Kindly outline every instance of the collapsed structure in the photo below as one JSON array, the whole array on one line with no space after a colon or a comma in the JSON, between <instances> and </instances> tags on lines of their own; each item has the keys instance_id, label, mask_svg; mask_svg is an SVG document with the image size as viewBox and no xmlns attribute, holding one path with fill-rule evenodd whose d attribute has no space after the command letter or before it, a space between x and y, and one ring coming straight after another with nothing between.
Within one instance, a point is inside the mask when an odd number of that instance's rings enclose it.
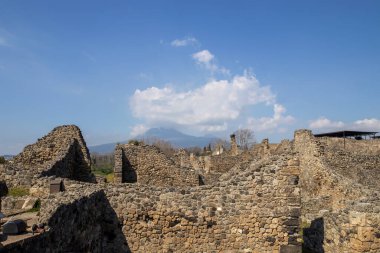
<instances>
[{"instance_id":1,"label":"collapsed structure","mask_svg":"<svg viewBox=\"0 0 380 253\"><path fill-rule=\"evenodd\" d=\"M46 233L3 247L8 252L71 252L281 252L301 252L301 246L315 252L380 252L380 201L378 180L380 169L380 140L346 140L344 149L338 138L315 138L309 130L297 130L293 141L285 140L278 144L271 144L266 140L247 151L239 151L237 145L233 143L231 150L217 154L198 157L181 150L173 157L166 156L155 147L136 143L117 146L115 150L114 183L95 183L89 169L88 152L78 127L64 126L55 129L36 144L29 146L8 165L0 167L0 179L5 179L9 187L24 185L30 187L30 195L37 197L42 201L39 219L50 226ZM64 192L52 193L49 187L51 181L62 177L64 184Z\"/></svg>"},{"instance_id":2,"label":"collapsed structure","mask_svg":"<svg viewBox=\"0 0 380 253\"><path fill-rule=\"evenodd\" d=\"M66 125L54 129L47 135L40 139L34 144L26 146L20 154L14 157L11 163L6 164L0 171L0 177L6 180L8 186L25 186L29 187L34 184L39 177L54 176L68 178L79 181L95 182L95 179L91 172L91 162L89 152L80 130L77 126L71 125Z\"/></svg>"}]
</instances>

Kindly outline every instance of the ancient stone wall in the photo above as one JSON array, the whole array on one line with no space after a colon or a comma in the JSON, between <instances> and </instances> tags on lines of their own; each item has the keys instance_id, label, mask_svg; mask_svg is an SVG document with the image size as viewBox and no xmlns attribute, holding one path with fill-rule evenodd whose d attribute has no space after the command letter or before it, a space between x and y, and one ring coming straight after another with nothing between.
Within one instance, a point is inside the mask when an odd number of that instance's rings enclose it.
<instances>
[{"instance_id":1,"label":"ancient stone wall","mask_svg":"<svg viewBox=\"0 0 380 253\"><path fill-rule=\"evenodd\" d=\"M323 219L325 234L323 242L325 252L344 252L357 253L361 252L376 253L380 252L380 201L374 202L361 202L356 203L349 207L339 211L325 214L322 219Z\"/></svg>"},{"instance_id":2,"label":"ancient stone wall","mask_svg":"<svg viewBox=\"0 0 380 253\"><path fill-rule=\"evenodd\" d=\"M295 134L294 148L298 153L300 158L302 199L302 219L312 225L304 229L304 246L317 253L328 252L345 252L349 253L364 252L380 252L379 232L380 204L378 190L367 186L366 179L371 184L371 176L376 177L373 172L380 171L375 146L370 147L371 153L367 155L366 147L360 148L362 141L348 140L351 147L345 150L337 144L344 140L331 140L315 138L309 130L297 130ZM358 176L357 172L368 173L364 176ZM355 141L359 145L355 149Z\"/></svg>"},{"instance_id":3,"label":"ancient stone wall","mask_svg":"<svg viewBox=\"0 0 380 253\"><path fill-rule=\"evenodd\" d=\"M189 168L181 168L171 159L163 153L155 146L138 144L127 144L123 145L118 145L115 150L115 160L114 173L115 177L114 182L117 183L125 182L130 183L136 183L160 186L194 186L199 185L199 175L193 170Z\"/></svg>"},{"instance_id":4,"label":"ancient stone wall","mask_svg":"<svg viewBox=\"0 0 380 253\"><path fill-rule=\"evenodd\" d=\"M330 212L326 210L322 213L320 217L314 220L309 228L304 229L304 240L305 246L317 253L330 252L338 252L357 253L361 252L376 253L380 251L380 202L378 198L374 201L369 199L351 203L347 208Z\"/></svg>"},{"instance_id":5,"label":"ancient stone wall","mask_svg":"<svg viewBox=\"0 0 380 253\"><path fill-rule=\"evenodd\" d=\"M348 152L365 154L366 155L380 155L380 139L358 140L353 139L349 138L343 139L343 138L321 137L319 137L318 140L322 145L333 151L339 151L344 150Z\"/></svg>"},{"instance_id":6,"label":"ancient stone wall","mask_svg":"<svg viewBox=\"0 0 380 253\"><path fill-rule=\"evenodd\" d=\"M236 137L235 134L231 134L230 136L231 150L228 152L232 155L238 155L239 153L239 149L236 141Z\"/></svg>"},{"instance_id":7,"label":"ancient stone wall","mask_svg":"<svg viewBox=\"0 0 380 253\"><path fill-rule=\"evenodd\" d=\"M49 227L48 231L40 235L16 243L10 244L1 249L0 252L18 253L25 252L39 252L43 253L68 252L130 252L127 241L121 231L119 222L103 191L88 185L75 184L65 192L56 194L42 200L42 205L40 222L46 223Z\"/></svg>"},{"instance_id":8,"label":"ancient stone wall","mask_svg":"<svg viewBox=\"0 0 380 253\"><path fill-rule=\"evenodd\" d=\"M70 178L81 181L95 181L94 177L91 173L91 161L87 147L80 130L77 126L71 125L56 127L47 135L38 140L35 144L26 146L22 152L18 155L0 171L1 177L5 179L10 187L17 186L31 186L37 177L44 176L49 176L53 175L57 176Z\"/></svg>"},{"instance_id":9,"label":"ancient stone wall","mask_svg":"<svg viewBox=\"0 0 380 253\"><path fill-rule=\"evenodd\" d=\"M272 155L280 155L284 153L289 153L292 151L293 147L292 143L288 140L282 140L280 144L269 143L269 139L263 139L261 143L253 145L250 151L249 151L255 159L260 159L268 157Z\"/></svg>"},{"instance_id":10,"label":"ancient stone wall","mask_svg":"<svg viewBox=\"0 0 380 253\"><path fill-rule=\"evenodd\" d=\"M247 167L227 180L214 185L207 185L198 187L177 189L173 188L157 188L141 185L137 186L132 184L119 184L107 189L106 193L112 206L119 217L123 222L123 231L133 252L217 252L221 251L242 252L281 252L300 252L298 237L300 206L300 190L298 186L299 169L297 160L292 160L288 163L286 157L275 157L270 165L263 165L255 167ZM285 251L286 248L293 251Z\"/></svg>"},{"instance_id":11,"label":"ancient stone wall","mask_svg":"<svg viewBox=\"0 0 380 253\"><path fill-rule=\"evenodd\" d=\"M193 168L190 158L190 154L184 149L179 149L178 152L177 152L173 155L172 159L176 165L182 168Z\"/></svg>"},{"instance_id":12,"label":"ancient stone wall","mask_svg":"<svg viewBox=\"0 0 380 253\"><path fill-rule=\"evenodd\" d=\"M295 132L294 147L295 151L299 153L301 168L301 180L303 208L314 206L312 203L323 201L325 205L323 209L331 209L331 210L344 208L347 201L358 200L362 197L370 195L371 191L364 185L362 185L355 181L336 172L334 167L331 168L325 159L325 154L323 146L318 139L313 136L310 130L299 130ZM317 210L304 209L304 214L311 217L314 215L318 218L318 213L312 213Z\"/></svg>"},{"instance_id":13,"label":"ancient stone wall","mask_svg":"<svg viewBox=\"0 0 380 253\"><path fill-rule=\"evenodd\" d=\"M324 154L323 158L329 167L333 169L335 173L342 175L364 185L379 189L380 191L380 144L379 140L360 140L348 139L344 140L341 138L317 138L321 144L321 148L324 150ZM342 144L346 141L346 145Z\"/></svg>"}]
</instances>

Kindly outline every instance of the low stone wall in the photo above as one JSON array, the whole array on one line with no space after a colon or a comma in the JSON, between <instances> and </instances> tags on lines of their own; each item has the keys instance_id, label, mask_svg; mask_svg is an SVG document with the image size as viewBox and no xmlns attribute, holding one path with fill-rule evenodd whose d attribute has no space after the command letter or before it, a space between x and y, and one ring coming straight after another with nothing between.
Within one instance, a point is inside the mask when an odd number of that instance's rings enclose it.
<instances>
[{"instance_id":1,"label":"low stone wall","mask_svg":"<svg viewBox=\"0 0 380 253\"><path fill-rule=\"evenodd\" d=\"M114 183L120 183L124 182L133 183L138 183L147 185L164 186L196 186L200 184L198 173L189 168L181 168L172 160L163 153L155 146L139 144L126 144L124 145L118 145L115 150Z\"/></svg>"},{"instance_id":2,"label":"low stone wall","mask_svg":"<svg viewBox=\"0 0 380 253\"><path fill-rule=\"evenodd\" d=\"M1 201L1 210L2 212L7 214L16 212L25 211L27 210L22 210L22 208L24 204L28 197L29 196L18 197L14 197L6 196L8 197L3 197Z\"/></svg>"}]
</instances>

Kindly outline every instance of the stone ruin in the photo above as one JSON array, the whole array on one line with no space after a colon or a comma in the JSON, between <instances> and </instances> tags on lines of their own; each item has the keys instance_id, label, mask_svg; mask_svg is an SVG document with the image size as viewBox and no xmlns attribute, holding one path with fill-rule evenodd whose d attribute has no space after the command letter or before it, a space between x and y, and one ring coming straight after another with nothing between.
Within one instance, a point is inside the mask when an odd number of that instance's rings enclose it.
<instances>
[{"instance_id":1,"label":"stone ruin","mask_svg":"<svg viewBox=\"0 0 380 253\"><path fill-rule=\"evenodd\" d=\"M49 231L25 240L4 246L0 251L13 252L216 252L298 253L302 251L302 247L310 252L367 252L371 253L380 252L380 207L379 184L375 183L378 178L380 167L380 140L346 140L346 149L342 148L341 139L329 138L315 138L309 130L297 130L293 141L285 140L278 144L270 144L267 139L245 152L232 150L216 155L197 157L180 150L174 157L167 157L155 147L144 145L118 145L115 150L115 181L111 183L93 183L81 168L86 160L80 160L79 150L86 151L85 144L75 127L77 135L70 131L70 137L61 136L64 141L54 138L55 142L70 143L78 142L74 154L65 156L67 161L58 163L65 166L40 171L35 164L56 164L58 155L52 155L53 160L41 159L41 151L35 152L36 156L18 155L33 160L32 172L31 195L37 194L41 201L40 222L48 223ZM63 177L65 191L52 194L47 190L51 179ZM5 183L12 185L25 185L23 180L8 178ZM16 168L17 161L28 161L17 158L6 171ZM41 150L49 145L36 145L36 150ZM54 171L54 173L41 173L44 171ZM81 176L74 175L77 171Z\"/></svg>"},{"instance_id":2,"label":"stone ruin","mask_svg":"<svg viewBox=\"0 0 380 253\"><path fill-rule=\"evenodd\" d=\"M26 146L20 154L14 157L11 163L5 165L0 168L0 177L6 180L8 186L25 186L29 187L37 182L39 177L54 176L68 178L79 181L94 182L95 179L91 172L91 161L88 149L79 128L73 125L68 125L55 128L47 135L38 140L35 144Z\"/></svg>"},{"instance_id":3,"label":"stone ruin","mask_svg":"<svg viewBox=\"0 0 380 253\"><path fill-rule=\"evenodd\" d=\"M115 163L114 170L114 183L136 183L159 186L196 186L200 184L199 179L199 175L192 169L182 168L175 163L175 161L168 157L155 146L140 144L142 143L130 143L132 144L117 145L114 154Z\"/></svg>"}]
</instances>

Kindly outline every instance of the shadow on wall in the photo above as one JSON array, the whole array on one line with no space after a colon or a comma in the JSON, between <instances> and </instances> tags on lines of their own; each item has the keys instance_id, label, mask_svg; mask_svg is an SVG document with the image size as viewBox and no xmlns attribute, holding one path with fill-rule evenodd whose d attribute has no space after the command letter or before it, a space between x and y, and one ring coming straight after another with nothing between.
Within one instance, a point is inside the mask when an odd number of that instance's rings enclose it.
<instances>
[{"instance_id":1,"label":"shadow on wall","mask_svg":"<svg viewBox=\"0 0 380 253\"><path fill-rule=\"evenodd\" d=\"M304 228L303 233L303 252L308 253L323 253L325 252L323 247L324 235L324 222L323 218L317 218L311 222L311 224L309 228Z\"/></svg>"},{"instance_id":2,"label":"shadow on wall","mask_svg":"<svg viewBox=\"0 0 380 253\"><path fill-rule=\"evenodd\" d=\"M80 146L78 141L74 140L73 144L70 147L66 155L60 160L55 163L50 170L42 172L40 176L55 176L64 178L68 178L74 180L86 182L96 182L95 176L92 174L90 166L86 160Z\"/></svg>"},{"instance_id":3,"label":"shadow on wall","mask_svg":"<svg viewBox=\"0 0 380 253\"><path fill-rule=\"evenodd\" d=\"M123 178L122 182L129 183L136 183L137 181L137 175L136 171L133 167L128 159L123 152L122 159L122 164L123 162L122 168L123 166L122 173L122 178Z\"/></svg>"},{"instance_id":4,"label":"shadow on wall","mask_svg":"<svg viewBox=\"0 0 380 253\"><path fill-rule=\"evenodd\" d=\"M62 205L57 209L48 222L50 229L48 232L35 237L30 238L18 243L5 246L0 252L18 253L29 252L47 252L51 253L60 252L92 252L99 253L106 252L127 253L131 252L125 237L122 232L121 225L115 212L111 206L103 191L99 191L68 204Z\"/></svg>"}]
</instances>

